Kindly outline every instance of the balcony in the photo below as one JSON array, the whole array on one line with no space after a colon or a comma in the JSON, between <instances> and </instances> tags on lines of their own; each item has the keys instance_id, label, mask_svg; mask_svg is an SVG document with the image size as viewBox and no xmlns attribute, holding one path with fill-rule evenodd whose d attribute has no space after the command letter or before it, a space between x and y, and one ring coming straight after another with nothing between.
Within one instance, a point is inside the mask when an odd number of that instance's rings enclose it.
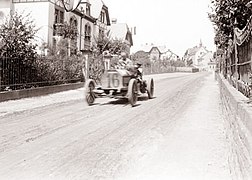
<instances>
[{"instance_id":1,"label":"balcony","mask_svg":"<svg viewBox=\"0 0 252 180\"><path fill-rule=\"evenodd\" d=\"M86 40L85 38L84 43L84 50L89 50L91 47L91 41L90 40Z\"/></svg>"}]
</instances>

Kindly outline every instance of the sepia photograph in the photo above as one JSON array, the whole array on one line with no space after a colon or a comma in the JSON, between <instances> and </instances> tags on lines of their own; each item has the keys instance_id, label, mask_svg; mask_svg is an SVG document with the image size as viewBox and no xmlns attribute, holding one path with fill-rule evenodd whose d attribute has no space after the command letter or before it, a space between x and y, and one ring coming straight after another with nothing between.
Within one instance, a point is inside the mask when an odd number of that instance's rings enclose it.
<instances>
[{"instance_id":1,"label":"sepia photograph","mask_svg":"<svg viewBox=\"0 0 252 180\"><path fill-rule=\"evenodd\" d=\"M252 180L252 0L76 0L0 0L0 180Z\"/></svg>"}]
</instances>

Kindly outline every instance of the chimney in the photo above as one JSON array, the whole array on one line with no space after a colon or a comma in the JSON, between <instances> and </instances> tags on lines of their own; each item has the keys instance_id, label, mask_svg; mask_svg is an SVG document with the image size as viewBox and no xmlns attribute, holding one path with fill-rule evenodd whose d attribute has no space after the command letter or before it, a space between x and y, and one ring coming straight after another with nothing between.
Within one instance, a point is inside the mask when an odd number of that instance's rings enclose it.
<instances>
[{"instance_id":1,"label":"chimney","mask_svg":"<svg viewBox=\"0 0 252 180\"><path fill-rule=\"evenodd\" d=\"M118 19L114 18L111 20L112 24L117 24L117 20Z\"/></svg>"}]
</instances>

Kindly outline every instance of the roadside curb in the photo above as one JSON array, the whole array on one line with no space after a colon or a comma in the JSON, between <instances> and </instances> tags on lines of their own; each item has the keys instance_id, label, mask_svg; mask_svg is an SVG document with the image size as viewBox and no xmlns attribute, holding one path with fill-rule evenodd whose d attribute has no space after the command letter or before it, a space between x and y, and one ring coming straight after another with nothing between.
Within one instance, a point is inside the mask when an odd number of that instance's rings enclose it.
<instances>
[{"instance_id":1,"label":"roadside curb","mask_svg":"<svg viewBox=\"0 0 252 180\"><path fill-rule=\"evenodd\" d=\"M46 95L60 92L64 91L77 89L85 86L83 82L77 82L79 83L67 84L59 85L43 87L29 89L19 90L4 92L0 92L0 102L2 102L10 100L15 100L25 98L29 98L33 97L42 96Z\"/></svg>"}]
</instances>

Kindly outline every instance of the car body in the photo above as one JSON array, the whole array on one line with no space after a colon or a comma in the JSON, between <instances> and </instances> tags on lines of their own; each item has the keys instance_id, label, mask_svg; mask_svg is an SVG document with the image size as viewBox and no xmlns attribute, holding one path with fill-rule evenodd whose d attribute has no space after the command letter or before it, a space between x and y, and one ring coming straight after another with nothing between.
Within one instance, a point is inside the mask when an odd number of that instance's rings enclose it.
<instances>
[{"instance_id":1,"label":"car body","mask_svg":"<svg viewBox=\"0 0 252 180\"><path fill-rule=\"evenodd\" d=\"M148 80L148 82L145 80L140 79L136 74L124 69L113 69L111 70L107 70L104 74L101 80L101 86L96 85L95 81L91 79L90 79L86 82L85 89L86 93L85 97L88 104L91 105L94 103L95 98L97 98L100 96L107 96L117 98L124 98L128 99L130 104L133 106L135 105L137 101L137 97L141 94L147 93L149 98L153 98L154 88L154 82L152 78Z\"/></svg>"}]
</instances>

